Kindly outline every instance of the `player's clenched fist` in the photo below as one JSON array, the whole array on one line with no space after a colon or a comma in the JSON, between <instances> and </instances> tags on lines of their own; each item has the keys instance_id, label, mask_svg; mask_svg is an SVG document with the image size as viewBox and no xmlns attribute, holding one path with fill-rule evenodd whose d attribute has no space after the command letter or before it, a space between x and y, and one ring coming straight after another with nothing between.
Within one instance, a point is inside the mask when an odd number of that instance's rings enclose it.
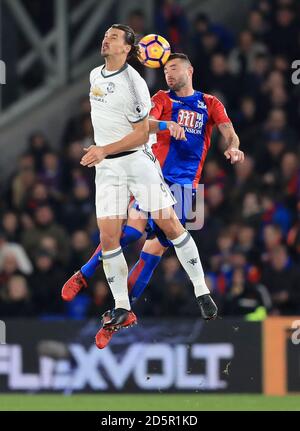
<instances>
[{"instance_id":1,"label":"player's clenched fist","mask_svg":"<svg viewBox=\"0 0 300 431\"><path fill-rule=\"evenodd\" d=\"M80 164L84 166L93 167L97 164L101 162L105 157L105 155L103 147L98 146L94 145L92 145L87 148L83 148L86 153L82 158L80 162Z\"/></svg>"},{"instance_id":2,"label":"player's clenched fist","mask_svg":"<svg viewBox=\"0 0 300 431\"><path fill-rule=\"evenodd\" d=\"M186 140L184 128L175 122L171 121L167 121L167 126L170 132L170 135L176 139L177 140Z\"/></svg>"}]
</instances>

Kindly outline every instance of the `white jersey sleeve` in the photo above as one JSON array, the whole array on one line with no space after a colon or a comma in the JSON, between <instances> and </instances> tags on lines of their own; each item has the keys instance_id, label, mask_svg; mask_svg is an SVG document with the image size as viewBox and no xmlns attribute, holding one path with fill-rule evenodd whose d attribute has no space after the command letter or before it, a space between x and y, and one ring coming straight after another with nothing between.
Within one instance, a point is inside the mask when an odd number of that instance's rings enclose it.
<instances>
[{"instance_id":1,"label":"white jersey sleeve","mask_svg":"<svg viewBox=\"0 0 300 431\"><path fill-rule=\"evenodd\" d=\"M150 95L149 90L145 81L140 75L132 76L129 73L128 81L130 96L127 101L125 114L129 122L134 123L141 121L148 116L151 108L151 99Z\"/></svg>"}]
</instances>

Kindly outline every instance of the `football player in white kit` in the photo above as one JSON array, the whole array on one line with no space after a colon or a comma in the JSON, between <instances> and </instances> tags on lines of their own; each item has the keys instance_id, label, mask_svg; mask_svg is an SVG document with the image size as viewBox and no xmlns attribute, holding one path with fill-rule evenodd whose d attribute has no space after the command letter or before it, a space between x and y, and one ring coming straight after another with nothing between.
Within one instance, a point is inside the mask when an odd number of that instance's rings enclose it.
<instances>
[{"instance_id":1,"label":"football player in white kit","mask_svg":"<svg viewBox=\"0 0 300 431\"><path fill-rule=\"evenodd\" d=\"M172 194L165 183L149 149L149 124L148 115L151 108L151 101L149 91L145 81L134 68L127 64L127 58L138 53L133 30L129 27L121 24L115 24L109 28L105 34L101 48L101 54L105 59L105 64L92 70L90 77L91 114L94 131L95 144L86 149L86 154L82 157L81 164L88 167L96 167L96 210L98 226L101 234L103 268L116 305L109 317L102 326L113 331L136 324L137 319L130 306L127 284L128 268L120 244L123 223L126 219L130 195L134 196L142 210L149 213L174 246L178 258L193 283L197 298L203 298L202 304L204 314L214 318L217 314L217 308L206 285L197 247L192 238L179 221L172 207L175 202Z\"/></svg>"}]
</instances>

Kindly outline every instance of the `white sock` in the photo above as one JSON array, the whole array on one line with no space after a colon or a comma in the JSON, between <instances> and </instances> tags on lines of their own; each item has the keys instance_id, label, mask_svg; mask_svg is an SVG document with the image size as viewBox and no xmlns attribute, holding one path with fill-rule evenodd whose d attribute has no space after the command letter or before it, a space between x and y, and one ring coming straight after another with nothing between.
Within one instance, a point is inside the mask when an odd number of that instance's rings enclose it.
<instances>
[{"instance_id":1,"label":"white sock","mask_svg":"<svg viewBox=\"0 0 300 431\"><path fill-rule=\"evenodd\" d=\"M102 255L103 265L103 269L105 274L113 296L115 301L115 308L123 308L129 311L131 309L128 294L127 280L128 276L128 267L124 256L121 247L117 248L117 249L109 251L103 251Z\"/></svg>"},{"instance_id":2,"label":"white sock","mask_svg":"<svg viewBox=\"0 0 300 431\"><path fill-rule=\"evenodd\" d=\"M206 294L209 294L210 292L205 282L204 273L201 262L197 247L193 239L189 233L186 231L175 239L170 241L174 244L175 251L179 260L192 282L194 287L194 292L196 297Z\"/></svg>"}]
</instances>

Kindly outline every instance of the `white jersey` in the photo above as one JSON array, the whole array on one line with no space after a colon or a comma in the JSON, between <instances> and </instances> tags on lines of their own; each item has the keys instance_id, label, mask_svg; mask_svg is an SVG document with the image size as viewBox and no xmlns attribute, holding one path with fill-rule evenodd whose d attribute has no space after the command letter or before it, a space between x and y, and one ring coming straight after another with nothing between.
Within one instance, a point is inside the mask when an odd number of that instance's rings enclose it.
<instances>
[{"instance_id":1,"label":"white jersey","mask_svg":"<svg viewBox=\"0 0 300 431\"><path fill-rule=\"evenodd\" d=\"M100 66L92 70L90 74L90 82L91 86L90 91L91 113L91 117L94 130L94 139L97 146L104 146L120 140L133 131L132 123L136 123L142 120L148 116L151 108L151 100L148 88L146 82L135 69L126 63L121 69L116 72L109 74L109 71L103 72L105 65ZM134 150L145 147L142 145L131 149Z\"/></svg>"}]
</instances>

